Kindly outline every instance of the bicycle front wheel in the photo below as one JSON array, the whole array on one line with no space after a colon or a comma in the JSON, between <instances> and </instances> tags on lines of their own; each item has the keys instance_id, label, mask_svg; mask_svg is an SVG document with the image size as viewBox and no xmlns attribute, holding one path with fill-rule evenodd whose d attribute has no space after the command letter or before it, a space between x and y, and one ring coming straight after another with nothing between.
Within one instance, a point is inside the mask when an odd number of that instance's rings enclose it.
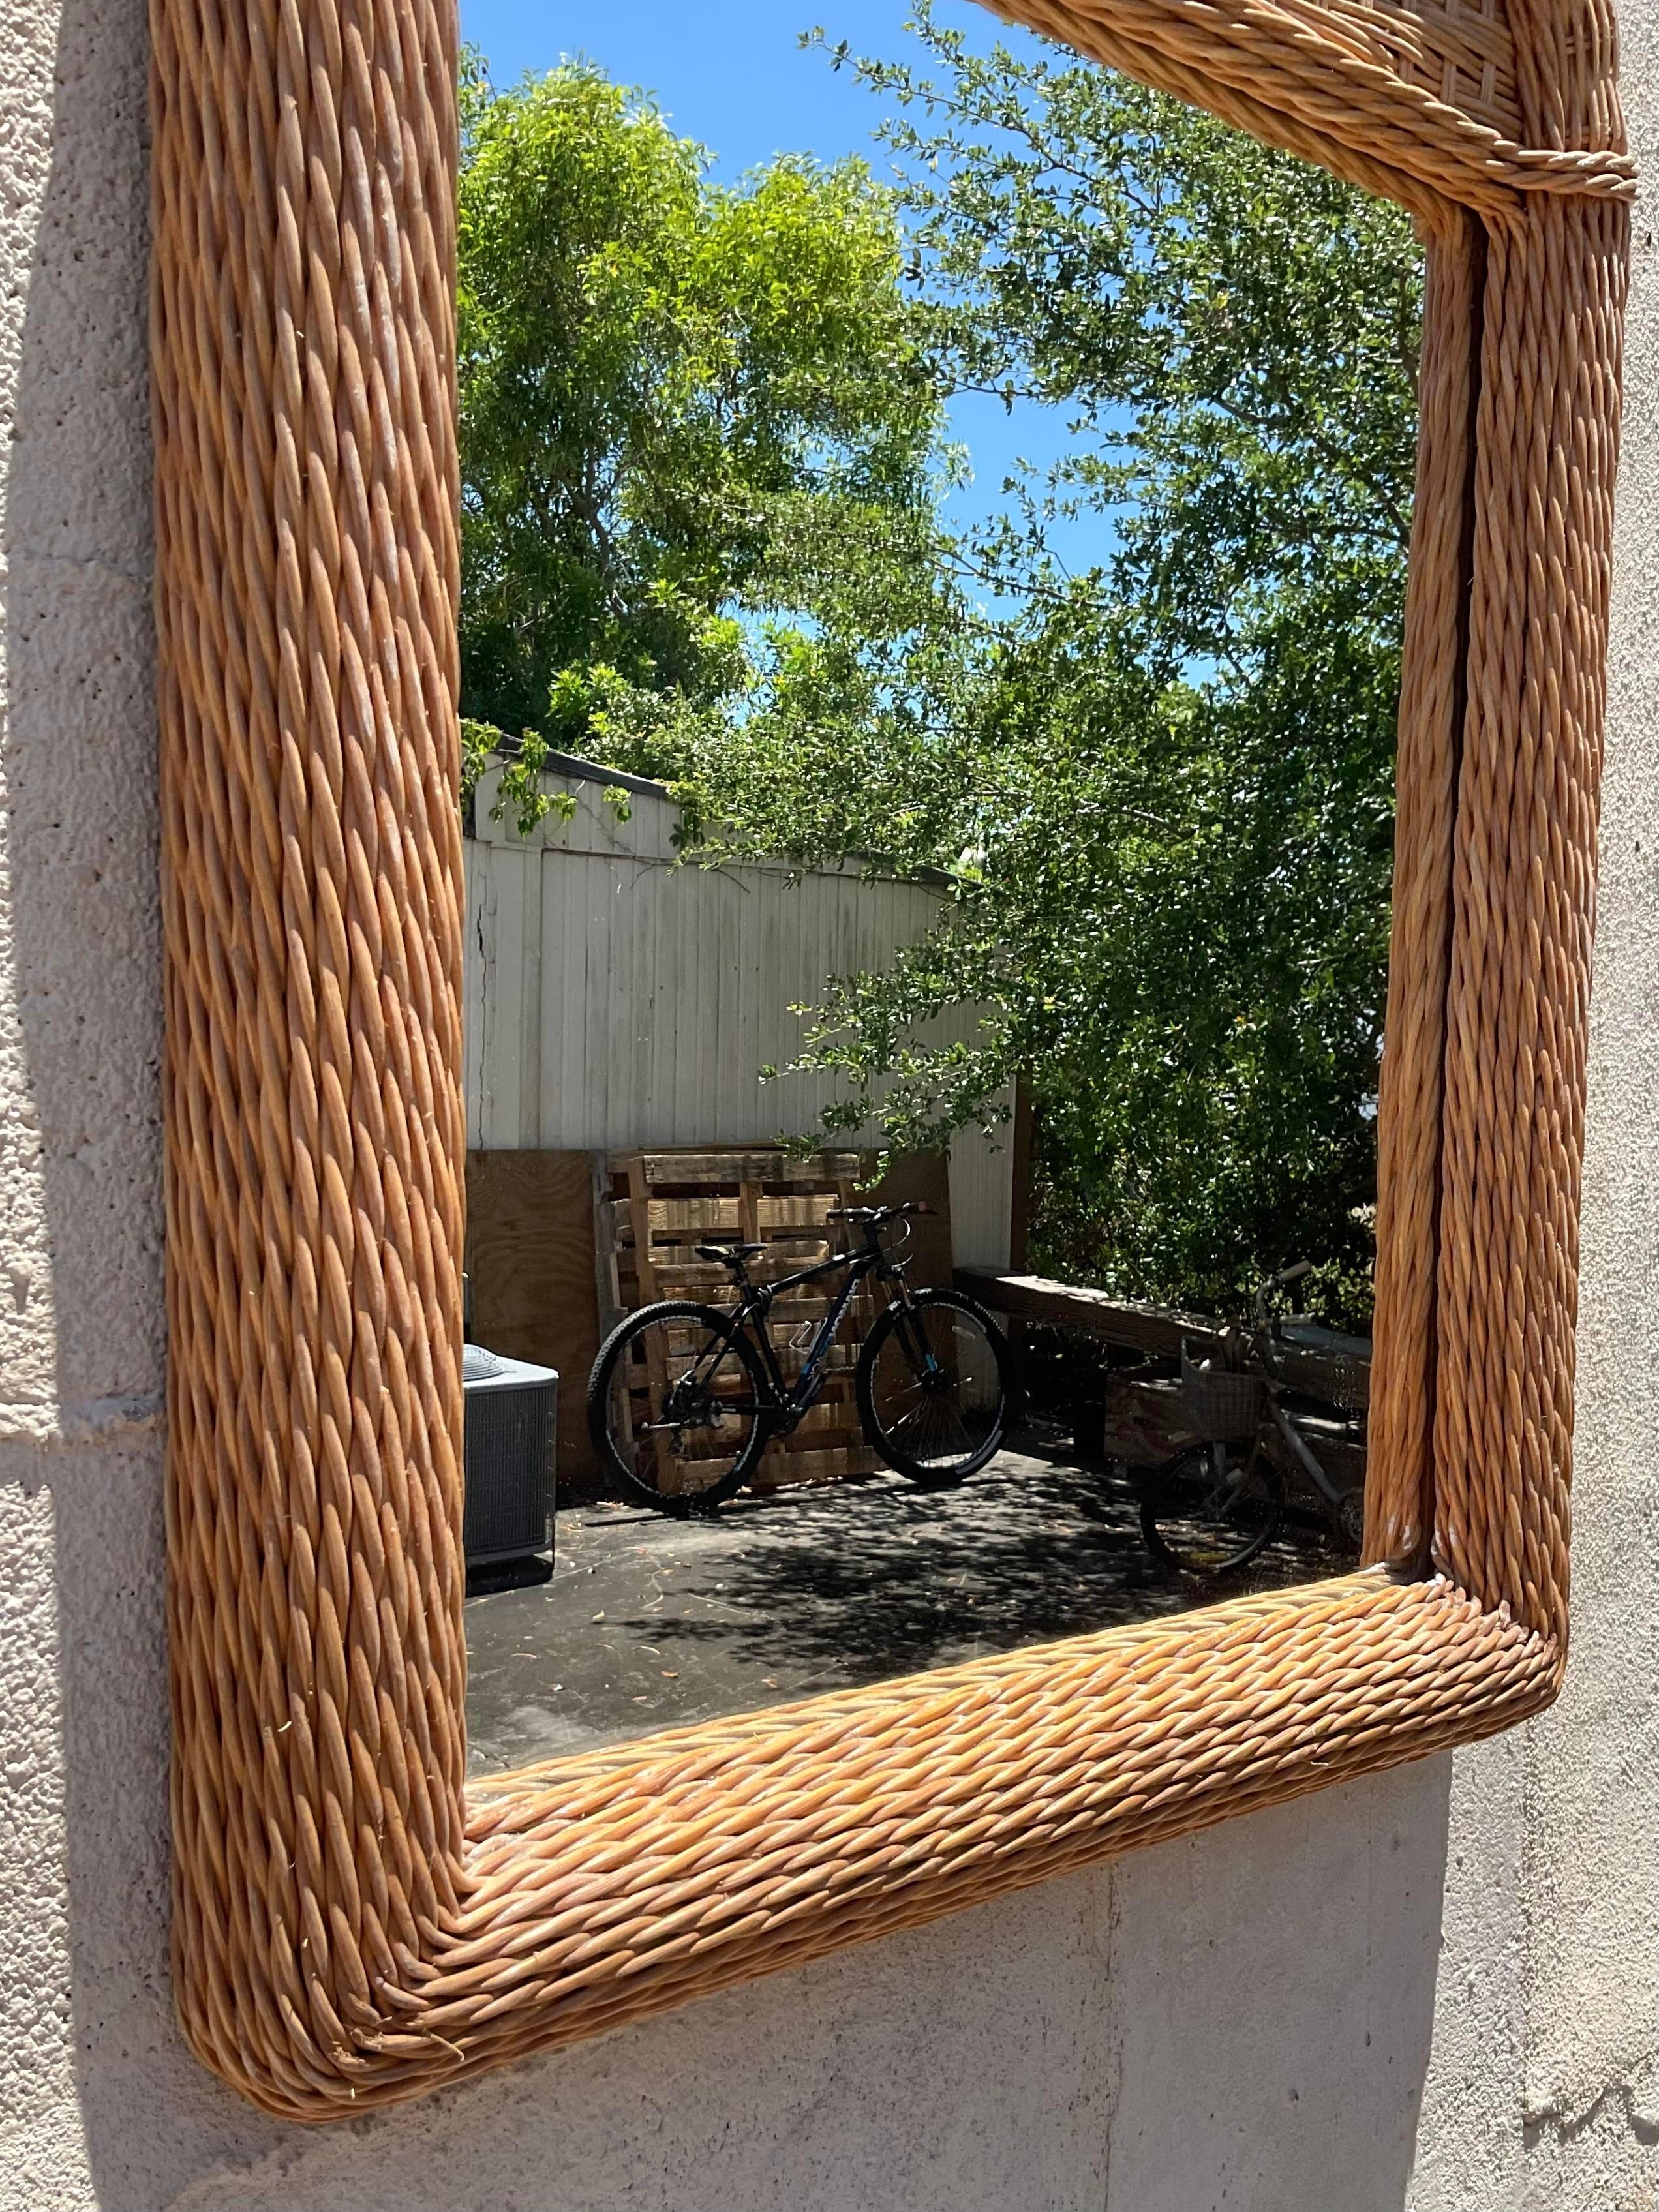
<instances>
[{"instance_id":1,"label":"bicycle front wheel","mask_svg":"<svg viewBox=\"0 0 1659 2212\"><path fill-rule=\"evenodd\" d=\"M1284 1481L1280 1471L1260 1448L1212 1443L1196 1446L1149 1474L1142 1493L1140 1518L1144 1537L1155 1559L1165 1566L1204 1581L1240 1571L1259 1555L1277 1532L1284 1506Z\"/></svg>"},{"instance_id":2,"label":"bicycle front wheel","mask_svg":"<svg viewBox=\"0 0 1659 2212\"><path fill-rule=\"evenodd\" d=\"M923 1290L907 1305L893 1304L878 1319L861 1352L854 1383L865 1436L886 1464L923 1486L945 1486L959 1481L986 1464L1003 1440L1007 1402L1006 1344L994 1322L975 1303L954 1291Z\"/></svg>"},{"instance_id":3,"label":"bicycle front wheel","mask_svg":"<svg viewBox=\"0 0 1659 2212\"><path fill-rule=\"evenodd\" d=\"M630 1493L668 1515L709 1510L735 1493L752 1473L766 1446L769 1394L758 1356L725 1315L692 1302L653 1304L625 1319L601 1347L590 1378L587 1398L590 1436L601 1461Z\"/></svg>"}]
</instances>

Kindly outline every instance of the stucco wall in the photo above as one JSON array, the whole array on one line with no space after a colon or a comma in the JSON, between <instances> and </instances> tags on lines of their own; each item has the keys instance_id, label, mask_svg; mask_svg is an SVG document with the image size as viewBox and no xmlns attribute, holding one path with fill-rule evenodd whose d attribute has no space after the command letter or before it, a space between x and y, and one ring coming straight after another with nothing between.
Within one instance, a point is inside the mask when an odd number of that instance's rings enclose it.
<instances>
[{"instance_id":1,"label":"stucco wall","mask_svg":"<svg viewBox=\"0 0 1659 2212\"><path fill-rule=\"evenodd\" d=\"M951 2207L953 2211L1370 2212L1602 2212L1659 2203L1656 1622L1659 1618L1659 278L1650 218L1638 219L1586 1216L1574 1670L1557 1711L1521 1734L1066 1881L360 2125L308 2134L258 2118L187 2060L171 2027L166 1972L165 1677L161 1598L158 1039L143 341L144 44L141 0L3 0L0 7L0 2207L220 2212L595 2212L614 2205L698 2212ZM1659 0L1630 0L1627 87L1639 144L1659 174Z\"/></svg>"}]
</instances>

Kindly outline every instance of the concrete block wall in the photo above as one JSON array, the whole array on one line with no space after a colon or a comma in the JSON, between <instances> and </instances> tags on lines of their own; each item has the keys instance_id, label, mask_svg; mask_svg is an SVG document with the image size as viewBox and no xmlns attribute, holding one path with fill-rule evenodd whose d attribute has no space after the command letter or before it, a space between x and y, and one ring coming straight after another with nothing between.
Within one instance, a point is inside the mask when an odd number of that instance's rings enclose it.
<instances>
[{"instance_id":1,"label":"concrete block wall","mask_svg":"<svg viewBox=\"0 0 1659 2212\"><path fill-rule=\"evenodd\" d=\"M357 2125L307 2132L258 2117L193 2065L173 2029L167 1975L166 1697L161 1577L158 971L144 337L146 45L143 0L0 0L0 2208L13 2212L605 2212L622 2206L670 2212L1632 2212L1659 2203L1659 270L1652 216L1638 211L1586 1198L1574 1666L1562 1705L1524 1731L1024 1894ZM1626 83L1638 149L1659 174L1659 0L1626 0Z\"/></svg>"}]
</instances>

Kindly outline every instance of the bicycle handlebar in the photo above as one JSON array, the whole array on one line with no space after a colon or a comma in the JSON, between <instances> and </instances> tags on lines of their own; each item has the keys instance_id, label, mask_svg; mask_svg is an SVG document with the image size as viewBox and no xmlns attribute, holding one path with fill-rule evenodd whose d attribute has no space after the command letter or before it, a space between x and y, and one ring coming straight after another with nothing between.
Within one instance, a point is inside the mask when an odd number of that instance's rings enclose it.
<instances>
[{"instance_id":1,"label":"bicycle handlebar","mask_svg":"<svg viewBox=\"0 0 1659 2212\"><path fill-rule=\"evenodd\" d=\"M841 1219L862 1222L872 1226L878 1226L891 1219L920 1215L930 1215L934 1210L921 1201L908 1201L898 1205L879 1207L831 1208L824 1218L829 1220Z\"/></svg>"},{"instance_id":2,"label":"bicycle handlebar","mask_svg":"<svg viewBox=\"0 0 1659 2212\"><path fill-rule=\"evenodd\" d=\"M1255 1308L1259 1331L1265 1332L1269 1328L1268 1297L1274 1291L1288 1286L1310 1272L1314 1263L1307 1260L1302 1260L1280 1271L1259 1285L1255 1293Z\"/></svg>"}]
</instances>

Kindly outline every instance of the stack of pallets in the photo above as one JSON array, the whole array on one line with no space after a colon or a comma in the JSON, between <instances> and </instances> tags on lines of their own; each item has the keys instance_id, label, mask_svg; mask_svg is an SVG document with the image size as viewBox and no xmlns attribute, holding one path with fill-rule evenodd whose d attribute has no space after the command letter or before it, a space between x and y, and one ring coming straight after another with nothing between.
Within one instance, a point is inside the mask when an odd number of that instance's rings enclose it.
<instances>
[{"instance_id":1,"label":"stack of pallets","mask_svg":"<svg viewBox=\"0 0 1659 2212\"><path fill-rule=\"evenodd\" d=\"M609 1157L607 1188L601 1189L597 1237L604 1327L640 1306L661 1298L694 1298L726 1309L732 1303L731 1277L720 1265L697 1257L696 1245L705 1242L757 1243L767 1248L750 1262L750 1279L762 1284L810 1265L846 1245L845 1225L828 1221L831 1210L864 1202L856 1188L865 1164L857 1152L824 1152L803 1159L776 1147L637 1151ZM854 1395L854 1372L860 1344L875 1316L867 1286L853 1299L833 1346L821 1395L796 1430L770 1444L752 1486L764 1490L873 1472L879 1463L863 1440ZM799 1373L811 1335L842 1286L842 1279L831 1275L777 1302L769 1318L771 1340L787 1380Z\"/></svg>"}]
</instances>

